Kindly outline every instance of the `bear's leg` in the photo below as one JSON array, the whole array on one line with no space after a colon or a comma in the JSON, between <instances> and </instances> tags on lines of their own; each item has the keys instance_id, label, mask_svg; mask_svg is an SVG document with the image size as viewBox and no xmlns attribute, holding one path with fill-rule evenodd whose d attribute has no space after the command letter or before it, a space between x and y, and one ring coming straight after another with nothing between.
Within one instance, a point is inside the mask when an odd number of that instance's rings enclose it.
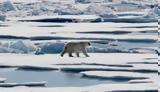
<instances>
[{"instance_id":1,"label":"bear's leg","mask_svg":"<svg viewBox=\"0 0 160 92\"><path fill-rule=\"evenodd\" d=\"M62 50L61 57L63 57L63 55L67 52L63 51Z\"/></svg>"},{"instance_id":2,"label":"bear's leg","mask_svg":"<svg viewBox=\"0 0 160 92\"><path fill-rule=\"evenodd\" d=\"M77 57L79 57L79 52L76 52Z\"/></svg>"},{"instance_id":3,"label":"bear's leg","mask_svg":"<svg viewBox=\"0 0 160 92\"><path fill-rule=\"evenodd\" d=\"M89 55L88 55L86 50L84 50L83 53L86 57L89 57Z\"/></svg>"},{"instance_id":4,"label":"bear's leg","mask_svg":"<svg viewBox=\"0 0 160 92\"><path fill-rule=\"evenodd\" d=\"M68 53L69 57L73 57L72 52L70 52Z\"/></svg>"}]
</instances>

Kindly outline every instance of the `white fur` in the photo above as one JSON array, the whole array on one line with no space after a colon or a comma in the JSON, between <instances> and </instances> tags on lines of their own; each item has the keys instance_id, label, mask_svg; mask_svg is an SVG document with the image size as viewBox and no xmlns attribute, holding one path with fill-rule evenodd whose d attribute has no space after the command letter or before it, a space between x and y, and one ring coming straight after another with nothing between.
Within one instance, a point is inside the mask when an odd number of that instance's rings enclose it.
<instances>
[{"instance_id":1,"label":"white fur","mask_svg":"<svg viewBox=\"0 0 160 92\"><path fill-rule=\"evenodd\" d=\"M63 52L62 50L61 56L62 56L66 53L68 53L70 57L74 57L72 55L72 53L76 53L77 57L79 57L79 53L83 53L86 57L90 56L87 54L86 47L90 45L90 43L88 42L71 42L67 43L64 47Z\"/></svg>"}]
</instances>

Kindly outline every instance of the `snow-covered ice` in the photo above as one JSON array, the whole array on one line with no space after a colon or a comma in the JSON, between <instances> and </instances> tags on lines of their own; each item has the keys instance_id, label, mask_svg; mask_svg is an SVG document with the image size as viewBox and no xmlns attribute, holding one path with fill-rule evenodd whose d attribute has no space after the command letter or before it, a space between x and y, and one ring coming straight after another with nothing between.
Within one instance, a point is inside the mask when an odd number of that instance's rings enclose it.
<instances>
[{"instance_id":1,"label":"snow-covered ice","mask_svg":"<svg viewBox=\"0 0 160 92\"><path fill-rule=\"evenodd\" d=\"M73 72L78 70L81 71L86 71L95 70L90 72L94 74L94 71L99 70L104 70L95 72L95 76L99 76L98 75L103 77L103 75L112 79L115 76L120 76L120 78L129 78L133 79L144 78L149 78L153 80L155 82L158 76L156 76L157 67L156 64L152 64L148 65L147 64L143 64L140 66L136 64L129 64L133 66L128 66L127 62L142 62L146 59L144 58L157 58L157 55L155 54L125 54L119 53L115 54L115 53L106 54L100 53L102 54L91 54L90 52L90 56L92 57L86 58L71 58L66 56L62 58L61 58L59 54L54 54L56 55L51 54L45 55L24 55L18 54L20 55L14 54L1 54L0 61L1 61L0 64L2 65L4 64L9 66L9 65L18 67L18 69L23 70L29 70L29 69L34 71L47 70L54 70L59 69L63 71L65 71L65 69L69 69L69 71ZM6 56L9 57L11 58L9 59L7 59ZM10 61L10 59L12 60L14 61ZM146 72L148 72L148 73L144 73ZM20 57L22 58L17 58ZM149 73L150 73L152 74L148 74ZM96 61L95 59L96 57Z\"/></svg>"},{"instance_id":2,"label":"snow-covered ice","mask_svg":"<svg viewBox=\"0 0 160 92\"><path fill-rule=\"evenodd\" d=\"M128 62L142 62L146 59L144 58L157 58L159 57L155 54L138 54L122 53L107 53L109 54L102 53L98 53L92 54L94 53L89 53L90 57L86 58L71 58L66 55L62 59L59 54L46 54L42 55L22 54L7 54L1 53L0 62L1 64L18 65L23 65L28 64L33 65L37 65L37 61L39 65L57 64L66 63L72 64L77 63L90 63L107 64L120 64L120 65L124 64ZM10 59L9 59L5 57L10 57ZM20 56L23 58L18 58ZM116 57L118 58L113 58ZM96 60L94 59L97 58ZM149 60L148 62L150 62ZM128 58L129 57L131 58ZM14 61L11 61L12 60Z\"/></svg>"},{"instance_id":3,"label":"snow-covered ice","mask_svg":"<svg viewBox=\"0 0 160 92\"><path fill-rule=\"evenodd\" d=\"M136 79L134 80L130 80L129 83L153 83L153 80L149 79Z\"/></svg>"}]
</instances>

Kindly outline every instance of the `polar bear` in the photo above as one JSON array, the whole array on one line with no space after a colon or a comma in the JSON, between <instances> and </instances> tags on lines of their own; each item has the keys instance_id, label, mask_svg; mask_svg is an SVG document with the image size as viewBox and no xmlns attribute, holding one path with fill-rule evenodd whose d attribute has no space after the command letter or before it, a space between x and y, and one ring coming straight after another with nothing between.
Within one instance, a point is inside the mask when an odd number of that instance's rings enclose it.
<instances>
[{"instance_id":1,"label":"polar bear","mask_svg":"<svg viewBox=\"0 0 160 92\"><path fill-rule=\"evenodd\" d=\"M77 57L79 57L79 53L81 53L81 52L87 57L89 57L88 53L87 55L86 47L91 45L91 43L89 42L71 42L67 43L64 47L63 52L62 50L61 55L62 58L64 54L67 53L68 53L69 57L73 57L72 54L72 53L76 53Z\"/></svg>"}]
</instances>

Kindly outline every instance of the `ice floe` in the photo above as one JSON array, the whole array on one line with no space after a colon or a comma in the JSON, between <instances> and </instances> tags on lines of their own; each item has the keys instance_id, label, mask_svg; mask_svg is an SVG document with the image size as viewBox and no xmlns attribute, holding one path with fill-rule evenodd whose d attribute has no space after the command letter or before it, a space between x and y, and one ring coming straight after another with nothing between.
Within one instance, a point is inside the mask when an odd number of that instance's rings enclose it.
<instances>
[{"instance_id":1,"label":"ice floe","mask_svg":"<svg viewBox=\"0 0 160 92\"><path fill-rule=\"evenodd\" d=\"M11 18L11 20L27 21L40 22L57 22L58 24L58 22L62 23L69 22L90 22L94 21L99 20L100 23L101 21L101 17L100 17L96 15L56 15L58 16L54 15L56 16L37 16L39 17L35 16L34 18L34 16L23 18Z\"/></svg>"},{"instance_id":2,"label":"ice floe","mask_svg":"<svg viewBox=\"0 0 160 92\"><path fill-rule=\"evenodd\" d=\"M60 69L61 71L76 72L96 70L111 71L127 71L132 72L149 73L153 73L157 72L157 64L140 64L142 65L132 63L132 64L129 65L129 62L143 62L144 60L144 58L153 58L157 57L156 54L136 54L118 53L110 53L106 54L100 53L96 54L96 53L93 54L89 53L91 57L87 58L81 57L83 58L72 58L65 56L64 58L60 58L60 56L59 54L41 55L19 55L13 54L15 55L9 54L1 54L0 62L1 60L1 65L15 66L22 70L27 70L30 68L32 69L29 69L34 71L43 70L53 70ZM9 56L10 56L10 59L14 60L12 61L11 61L4 57ZM18 58L20 56L23 58ZM116 56L118 58L113 58ZM94 58L96 57L97 59L95 60ZM131 58L128 58L129 56ZM126 56L127 58L125 58ZM86 61L88 62L85 62Z\"/></svg>"},{"instance_id":3,"label":"ice floe","mask_svg":"<svg viewBox=\"0 0 160 92\"><path fill-rule=\"evenodd\" d=\"M121 81L126 80L141 79L147 79L148 77L147 78L146 74L137 73L127 72L118 72L112 71L114 72L110 71L88 71L84 72L81 72L84 78L85 77L93 78L106 79L118 80Z\"/></svg>"},{"instance_id":4,"label":"ice floe","mask_svg":"<svg viewBox=\"0 0 160 92\"><path fill-rule=\"evenodd\" d=\"M128 62L142 62L146 59L144 58L156 58L159 57L155 54L138 54L122 53L107 53L109 54L101 53L89 53L90 55L90 57L86 58L80 57L82 58L71 58L67 56L64 56L62 59L59 54L49 54L39 55L21 54L23 55L17 54L6 54L2 53L4 54L0 54L0 62L1 64L18 65L23 65L27 64L34 65L54 64L61 64L67 63L71 64L80 63L89 63L106 64L120 64L120 65L124 64ZM10 59L9 59L5 57L10 57ZM18 58L20 56L23 58ZM113 58L116 57L118 58ZM97 58L96 60L94 59ZM12 60L14 61L9 61ZM85 62L86 61L88 62Z\"/></svg>"},{"instance_id":5,"label":"ice floe","mask_svg":"<svg viewBox=\"0 0 160 92\"><path fill-rule=\"evenodd\" d=\"M130 80L129 83L153 83L153 80L149 79L138 79L140 80L136 79L134 80Z\"/></svg>"},{"instance_id":6,"label":"ice floe","mask_svg":"<svg viewBox=\"0 0 160 92\"><path fill-rule=\"evenodd\" d=\"M20 40L19 41L15 41L11 42L13 41L5 43L1 43L0 48L0 53L32 53L36 51L37 49L36 45L35 45L32 43L28 41L24 41Z\"/></svg>"}]
</instances>

